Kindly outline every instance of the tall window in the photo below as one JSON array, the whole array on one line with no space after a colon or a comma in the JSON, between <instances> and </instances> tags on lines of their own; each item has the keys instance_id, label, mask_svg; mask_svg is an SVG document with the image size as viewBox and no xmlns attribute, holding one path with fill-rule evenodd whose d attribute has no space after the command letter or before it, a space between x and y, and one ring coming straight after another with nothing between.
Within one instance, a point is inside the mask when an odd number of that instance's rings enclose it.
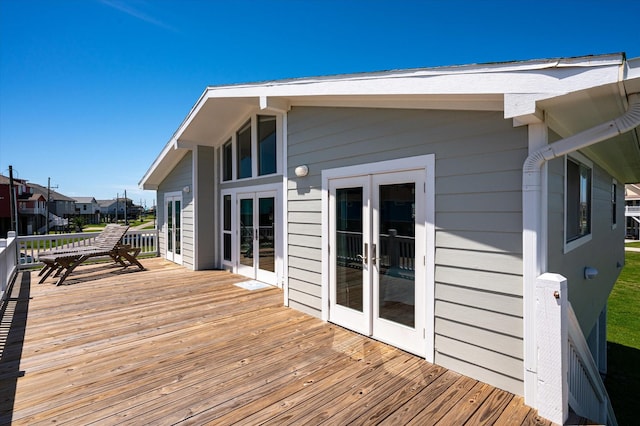
<instances>
[{"instance_id":1,"label":"tall window","mask_svg":"<svg viewBox=\"0 0 640 426\"><path fill-rule=\"evenodd\" d=\"M223 182L275 174L278 170L278 157L277 116L254 115L236 131L234 136L221 146L221 178Z\"/></svg>"},{"instance_id":2,"label":"tall window","mask_svg":"<svg viewBox=\"0 0 640 426\"><path fill-rule=\"evenodd\" d=\"M223 153L223 178L222 176L223 181L228 181L233 179L233 169L232 146L232 141L230 140L224 144L222 149Z\"/></svg>"},{"instance_id":3,"label":"tall window","mask_svg":"<svg viewBox=\"0 0 640 426\"><path fill-rule=\"evenodd\" d=\"M257 116L258 126L258 174L259 176L276 173L276 117L272 116Z\"/></svg>"},{"instance_id":4,"label":"tall window","mask_svg":"<svg viewBox=\"0 0 640 426\"><path fill-rule=\"evenodd\" d=\"M590 167L583 163L573 158L568 157L566 164L566 242L570 242L578 239L591 233L591 191L592 171Z\"/></svg>"},{"instance_id":5,"label":"tall window","mask_svg":"<svg viewBox=\"0 0 640 426\"><path fill-rule=\"evenodd\" d=\"M251 132L251 121L248 121L237 133L236 143L237 147L237 179L247 178L252 176L252 155Z\"/></svg>"},{"instance_id":6,"label":"tall window","mask_svg":"<svg viewBox=\"0 0 640 426\"><path fill-rule=\"evenodd\" d=\"M615 228L617 224L617 183L615 180L612 182L611 189L611 211L612 217L611 221L612 225L612 228Z\"/></svg>"}]
</instances>

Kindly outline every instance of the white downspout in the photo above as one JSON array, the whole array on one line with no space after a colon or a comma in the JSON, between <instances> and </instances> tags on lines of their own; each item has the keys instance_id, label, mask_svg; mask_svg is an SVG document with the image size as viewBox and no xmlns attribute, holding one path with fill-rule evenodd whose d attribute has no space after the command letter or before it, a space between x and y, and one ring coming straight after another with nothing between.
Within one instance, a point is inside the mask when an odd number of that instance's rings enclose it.
<instances>
[{"instance_id":1,"label":"white downspout","mask_svg":"<svg viewBox=\"0 0 640 426\"><path fill-rule=\"evenodd\" d=\"M537 409L537 340L535 318L535 285L537 277L546 271L541 270L545 259L541 259L540 235L547 231L543 227L543 212L541 211L543 191L543 167L548 161L614 137L632 130L640 125L640 94L636 93L628 96L630 105L626 113L617 118L543 147L530 154L524 162L523 169L523 274L524 291L523 295L525 394L525 403Z\"/></svg>"}]
</instances>

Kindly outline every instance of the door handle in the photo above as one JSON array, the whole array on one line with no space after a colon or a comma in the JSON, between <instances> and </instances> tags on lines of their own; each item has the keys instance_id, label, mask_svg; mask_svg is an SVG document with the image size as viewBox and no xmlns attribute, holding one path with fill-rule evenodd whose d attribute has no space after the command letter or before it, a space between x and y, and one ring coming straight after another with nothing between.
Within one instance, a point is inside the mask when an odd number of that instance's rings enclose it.
<instances>
[{"instance_id":1,"label":"door handle","mask_svg":"<svg viewBox=\"0 0 640 426\"><path fill-rule=\"evenodd\" d=\"M375 266L377 266L376 250L376 248L377 250L375 242L373 245L372 243L372 264Z\"/></svg>"},{"instance_id":2,"label":"door handle","mask_svg":"<svg viewBox=\"0 0 640 426\"><path fill-rule=\"evenodd\" d=\"M358 254L355 256L359 259L364 263L366 264L368 261L367 255L368 249L368 245L366 242L364 245L364 255Z\"/></svg>"}]
</instances>

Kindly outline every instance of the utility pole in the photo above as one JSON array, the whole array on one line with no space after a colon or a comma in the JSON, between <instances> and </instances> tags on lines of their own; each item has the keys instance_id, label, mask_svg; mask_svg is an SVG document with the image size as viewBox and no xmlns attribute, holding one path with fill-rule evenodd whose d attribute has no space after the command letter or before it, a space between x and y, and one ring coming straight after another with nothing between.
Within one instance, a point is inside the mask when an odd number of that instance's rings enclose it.
<instances>
[{"instance_id":1,"label":"utility pole","mask_svg":"<svg viewBox=\"0 0 640 426\"><path fill-rule=\"evenodd\" d=\"M50 221L49 216L49 212L50 196L51 188L50 177L48 177L47 193L46 204L46 235L50 234L49 233L49 225ZM54 188L53 186L54 190L58 188L57 184Z\"/></svg>"},{"instance_id":2,"label":"utility pole","mask_svg":"<svg viewBox=\"0 0 640 426\"><path fill-rule=\"evenodd\" d=\"M126 225L130 224L128 223L127 206L127 194L125 189L124 194L124 213L125 225Z\"/></svg>"},{"instance_id":3,"label":"utility pole","mask_svg":"<svg viewBox=\"0 0 640 426\"><path fill-rule=\"evenodd\" d=\"M118 205L119 195L117 192L116 197L115 215L115 222L117 225L118 221Z\"/></svg>"},{"instance_id":4,"label":"utility pole","mask_svg":"<svg viewBox=\"0 0 640 426\"><path fill-rule=\"evenodd\" d=\"M15 231L17 237L18 233L18 221L16 193L14 189L13 169L11 165L9 165L10 202L11 216L11 231Z\"/></svg>"}]
</instances>

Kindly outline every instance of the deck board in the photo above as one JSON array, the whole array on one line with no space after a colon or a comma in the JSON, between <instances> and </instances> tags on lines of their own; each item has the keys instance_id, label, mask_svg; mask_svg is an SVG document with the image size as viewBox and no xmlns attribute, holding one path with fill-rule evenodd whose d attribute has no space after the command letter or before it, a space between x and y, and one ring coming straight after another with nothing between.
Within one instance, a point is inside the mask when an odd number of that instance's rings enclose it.
<instances>
[{"instance_id":1,"label":"deck board","mask_svg":"<svg viewBox=\"0 0 640 426\"><path fill-rule=\"evenodd\" d=\"M400 350L283 306L282 290L271 288L249 291L232 285L246 279L223 271L190 271L161 259L144 259L145 271L124 270L107 264L83 265L60 288L49 282L39 285L34 272L21 272L3 309L0 339L0 424L182 424L186 425L229 424L386 424L549 424L523 403L522 398L424 361Z\"/></svg>"}]
</instances>

